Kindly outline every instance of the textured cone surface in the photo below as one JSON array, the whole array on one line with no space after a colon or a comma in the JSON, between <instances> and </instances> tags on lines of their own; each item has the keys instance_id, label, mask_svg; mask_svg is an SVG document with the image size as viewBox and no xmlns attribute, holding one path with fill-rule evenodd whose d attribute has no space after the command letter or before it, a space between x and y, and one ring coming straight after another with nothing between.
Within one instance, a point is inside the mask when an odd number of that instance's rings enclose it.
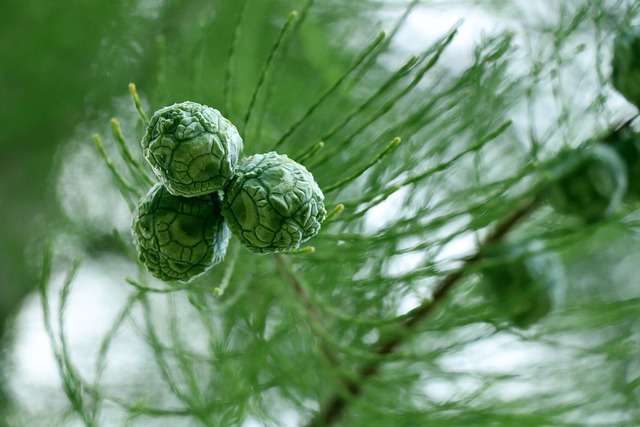
<instances>
[{"instance_id":1,"label":"textured cone surface","mask_svg":"<svg viewBox=\"0 0 640 427\"><path fill-rule=\"evenodd\" d=\"M625 164L613 148L601 144L597 144L576 155L580 157L572 168L548 189L547 195L550 203L557 212L582 218L587 221L597 221L609 217L618 209L627 187L627 178Z\"/></svg>"},{"instance_id":2,"label":"textured cone surface","mask_svg":"<svg viewBox=\"0 0 640 427\"><path fill-rule=\"evenodd\" d=\"M310 172L303 166L285 156L272 152L256 155L243 159L237 169L236 175L226 191L221 210L231 230L247 248L254 252L269 253L295 249L303 242L317 234L326 215L326 211L323 203L324 197Z\"/></svg>"},{"instance_id":3,"label":"textured cone surface","mask_svg":"<svg viewBox=\"0 0 640 427\"><path fill-rule=\"evenodd\" d=\"M160 109L154 113L141 143L144 155L158 177L172 194L190 197L206 194L223 189L232 176L241 154L243 142L234 125L220 114L218 110L192 102L185 102Z\"/></svg>"},{"instance_id":4,"label":"textured cone surface","mask_svg":"<svg viewBox=\"0 0 640 427\"><path fill-rule=\"evenodd\" d=\"M621 31L614 40L614 48L612 62L612 73L611 77L614 88L630 102L640 109L640 26L636 25Z\"/></svg>"},{"instance_id":5,"label":"textured cone surface","mask_svg":"<svg viewBox=\"0 0 640 427\"><path fill-rule=\"evenodd\" d=\"M187 198L170 194L164 186L157 183L139 203L134 213L132 228L135 243L140 260L155 277L167 281L177 280L187 281L223 259L227 249L230 233L221 215L217 194Z\"/></svg>"}]
</instances>

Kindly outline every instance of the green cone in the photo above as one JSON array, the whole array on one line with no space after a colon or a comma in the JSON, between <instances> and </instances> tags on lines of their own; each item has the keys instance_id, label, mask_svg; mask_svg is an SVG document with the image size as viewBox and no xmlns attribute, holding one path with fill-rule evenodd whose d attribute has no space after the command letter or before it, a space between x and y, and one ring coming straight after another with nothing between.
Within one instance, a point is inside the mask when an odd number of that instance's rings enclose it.
<instances>
[{"instance_id":1,"label":"green cone","mask_svg":"<svg viewBox=\"0 0 640 427\"><path fill-rule=\"evenodd\" d=\"M162 184L156 184L140 201L134 213L132 228L135 244L140 260L153 275L161 280L170 281L174 280L187 281L224 259L230 235L230 233L221 214L217 194L187 198L170 194Z\"/></svg>"},{"instance_id":2,"label":"green cone","mask_svg":"<svg viewBox=\"0 0 640 427\"><path fill-rule=\"evenodd\" d=\"M630 102L640 109L640 26L636 25L625 29L616 36L613 46L612 71L611 78L613 87Z\"/></svg>"},{"instance_id":3,"label":"green cone","mask_svg":"<svg viewBox=\"0 0 640 427\"><path fill-rule=\"evenodd\" d=\"M189 197L197 196L221 190L232 176L242 151L243 141L234 125L222 116L218 110L192 102L185 102L160 109L154 113L141 143L144 155L161 181L171 194Z\"/></svg>"},{"instance_id":4,"label":"green cone","mask_svg":"<svg viewBox=\"0 0 640 427\"><path fill-rule=\"evenodd\" d=\"M596 144L588 148L580 151L575 151L563 166L564 170L559 179L548 188L546 195L551 205L557 212L581 218L588 222L595 222L606 218L613 214L618 209L627 188L627 174L625 165L623 161L613 148L602 144Z\"/></svg>"},{"instance_id":5,"label":"green cone","mask_svg":"<svg viewBox=\"0 0 640 427\"><path fill-rule=\"evenodd\" d=\"M520 328L527 328L536 323L549 313L564 290L565 284L564 270L558 258L551 254L540 254L517 257L508 247L499 254L493 254L487 257L487 266L481 270L483 295L494 308L498 317Z\"/></svg>"},{"instance_id":6,"label":"green cone","mask_svg":"<svg viewBox=\"0 0 640 427\"><path fill-rule=\"evenodd\" d=\"M318 233L326 212L323 202L324 197L313 177L305 167L290 159L285 155L271 152L252 156L242 160L237 169L235 176L226 190L222 206L222 212L231 230L247 248L254 252L269 253L292 250Z\"/></svg>"}]
</instances>

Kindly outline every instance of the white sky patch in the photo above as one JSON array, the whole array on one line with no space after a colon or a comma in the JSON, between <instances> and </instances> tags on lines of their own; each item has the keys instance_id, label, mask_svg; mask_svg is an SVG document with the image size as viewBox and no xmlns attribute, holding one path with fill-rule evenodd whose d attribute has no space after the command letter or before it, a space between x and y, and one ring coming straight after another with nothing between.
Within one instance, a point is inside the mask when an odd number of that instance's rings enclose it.
<instances>
[{"instance_id":1,"label":"white sky patch","mask_svg":"<svg viewBox=\"0 0 640 427\"><path fill-rule=\"evenodd\" d=\"M530 342L524 342L517 337L507 334L497 334L467 346L460 351L442 358L439 363L445 371L456 372L498 374L510 374L525 371L532 365L550 355L550 350L541 345Z\"/></svg>"},{"instance_id":2,"label":"white sky patch","mask_svg":"<svg viewBox=\"0 0 640 427\"><path fill-rule=\"evenodd\" d=\"M16 320L15 334L16 338L10 357L10 363L12 367L10 378L11 387L19 402L26 406L29 402L28 396L33 392L33 387L50 387L60 385L60 380L49 339L44 329L43 324L42 310L40 308L40 300L36 295L32 294L24 301L22 309Z\"/></svg>"},{"instance_id":3,"label":"white sky patch","mask_svg":"<svg viewBox=\"0 0 640 427\"><path fill-rule=\"evenodd\" d=\"M414 293L409 293L403 297L396 311L396 315L400 316L405 314L414 309L422 303L423 303L423 298Z\"/></svg>"},{"instance_id":4,"label":"white sky patch","mask_svg":"<svg viewBox=\"0 0 640 427\"><path fill-rule=\"evenodd\" d=\"M458 396L470 393L482 387L482 380L471 378L467 376L461 376L454 379L450 378L445 379L437 378L431 378L425 379L425 384L422 390L424 394L434 401L442 403L446 403Z\"/></svg>"},{"instance_id":5,"label":"white sky patch","mask_svg":"<svg viewBox=\"0 0 640 427\"><path fill-rule=\"evenodd\" d=\"M408 273L412 271L421 265L426 257L424 251L412 252L393 256L385 262L384 276L389 278L398 277Z\"/></svg>"},{"instance_id":6,"label":"white sky patch","mask_svg":"<svg viewBox=\"0 0 640 427\"><path fill-rule=\"evenodd\" d=\"M444 51L439 63L447 64L447 67L453 70L460 71L468 66L474 46L480 39L481 34L495 32L499 27L500 20L480 10L471 10L467 8L447 8L447 10L439 10L425 7L417 9L409 15L404 26L398 33L392 45L396 51L413 53L418 52L429 46L457 25L461 23L454 39L448 48Z\"/></svg>"},{"instance_id":7,"label":"white sky patch","mask_svg":"<svg viewBox=\"0 0 640 427\"><path fill-rule=\"evenodd\" d=\"M128 294L128 289L108 273L124 273L127 268L122 262L115 265L109 262L95 263L87 262L80 270L73 284L64 318L64 328L72 361L87 380L93 381L94 362L101 340L112 325ZM61 381L49 339L45 329L42 308L42 302L38 294L33 294L25 300L16 320L16 339L9 357L12 370L10 377L10 387L18 404L31 413L36 413L49 410L49 398L54 390L56 398L62 397ZM143 366L147 363L140 348L141 342L134 338L127 340L126 346L117 346L122 351L113 351L109 353L111 363L119 368L109 371L109 382L126 381L131 372L130 366ZM59 302L58 296L66 271L53 275L47 294L55 333L57 333L57 310Z\"/></svg>"},{"instance_id":8,"label":"white sky patch","mask_svg":"<svg viewBox=\"0 0 640 427\"><path fill-rule=\"evenodd\" d=\"M386 200L374 207L368 210L364 217L365 229L368 234L373 234L386 226L391 224L396 221L401 214L405 204L405 200L409 190L409 187L403 187L394 193Z\"/></svg>"},{"instance_id":9,"label":"white sky patch","mask_svg":"<svg viewBox=\"0 0 640 427\"><path fill-rule=\"evenodd\" d=\"M476 234L469 232L460 235L454 238L449 242L443 246L438 255L435 257L434 262L441 263L444 268L454 268L459 266L462 262L458 260L475 253L477 246L475 235Z\"/></svg>"},{"instance_id":10,"label":"white sky patch","mask_svg":"<svg viewBox=\"0 0 640 427\"><path fill-rule=\"evenodd\" d=\"M115 227L119 229L129 228L131 221L131 214L124 200L114 185L114 178L105 164L99 164L97 149L90 143L83 144L74 142L64 149L66 157L59 176L57 188L58 198L66 215L75 222L82 223L90 223L97 226L101 225L107 232ZM91 138L87 136L87 142Z\"/></svg>"}]
</instances>

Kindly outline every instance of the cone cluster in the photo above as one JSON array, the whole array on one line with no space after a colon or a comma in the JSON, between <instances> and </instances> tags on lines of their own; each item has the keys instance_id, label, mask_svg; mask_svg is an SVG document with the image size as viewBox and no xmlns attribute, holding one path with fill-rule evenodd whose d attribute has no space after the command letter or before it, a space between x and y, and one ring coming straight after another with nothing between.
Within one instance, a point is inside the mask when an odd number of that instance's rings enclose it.
<instances>
[{"instance_id":1,"label":"cone cluster","mask_svg":"<svg viewBox=\"0 0 640 427\"><path fill-rule=\"evenodd\" d=\"M326 215L323 195L312 174L303 166L283 155L273 152L258 154L242 159L243 141L235 126L214 108L192 102L183 102L157 110L151 119L141 143L143 154L159 180L139 202L133 214L132 230L139 259L154 276L165 281L188 281L224 259L230 237L234 234L246 248L255 253L271 253L293 250L317 234Z\"/></svg>"}]
</instances>

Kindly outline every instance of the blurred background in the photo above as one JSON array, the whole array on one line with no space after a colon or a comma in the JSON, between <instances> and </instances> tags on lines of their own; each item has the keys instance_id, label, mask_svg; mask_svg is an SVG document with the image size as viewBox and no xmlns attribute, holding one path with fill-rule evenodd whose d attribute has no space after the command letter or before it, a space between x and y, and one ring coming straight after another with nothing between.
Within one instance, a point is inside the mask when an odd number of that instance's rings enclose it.
<instances>
[{"instance_id":1,"label":"blurred background","mask_svg":"<svg viewBox=\"0 0 640 427\"><path fill-rule=\"evenodd\" d=\"M621 25L638 19L638 6L631 1L489 1L270 1L71 0L63 6L33 0L0 2L0 202L0 426L95 425L301 425L313 418L351 373L374 357L368 352L397 320L421 304L497 224L539 188L559 150L578 147L636 112L609 84L612 37ZM587 226L542 206L507 242L525 253L553 254L559 265L545 268L554 307L524 329L504 320L477 290L481 277L471 270L445 306L403 342L404 350L381 363L385 366L334 425L640 425L637 314L640 302L637 200L631 200L610 220ZM275 148L296 158L322 140L327 146L307 164L323 189L360 170L397 135L403 139L401 147L345 186L325 194L328 210L343 202L346 210L313 241L317 253L281 258L260 257L232 244L226 262L187 287L152 280L136 262L130 235L132 193L123 196L91 137L98 133L116 170L127 171L109 121L116 117L132 153L141 159L138 143L145 130L127 88L134 81L147 112L188 99L216 107L242 131L246 155ZM485 147L469 148L508 123ZM289 27L282 27L293 9L299 14ZM218 298L213 288L229 288Z\"/></svg>"}]
</instances>

